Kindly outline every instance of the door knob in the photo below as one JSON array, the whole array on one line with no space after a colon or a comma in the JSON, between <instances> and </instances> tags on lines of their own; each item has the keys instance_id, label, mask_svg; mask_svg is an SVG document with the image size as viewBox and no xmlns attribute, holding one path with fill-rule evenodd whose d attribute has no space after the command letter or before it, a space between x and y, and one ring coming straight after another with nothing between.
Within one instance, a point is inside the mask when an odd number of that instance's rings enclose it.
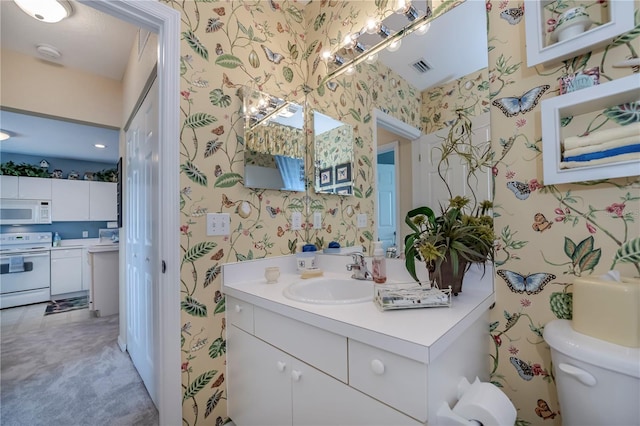
<instances>
[{"instance_id":1,"label":"door knob","mask_svg":"<svg viewBox=\"0 0 640 426\"><path fill-rule=\"evenodd\" d=\"M300 381L302 374L301 372L297 370L293 370L291 374L292 379L296 382Z\"/></svg>"},{"instance_id":2,"label":"door knob","mask_svg":"<svg viewBox=\"0 0 640 426\"><path fill-rule=\"evenodd\" d=\"M239 305L235 305L235 312L240 313L242 311L242 307Z\"/></svg>"},{"instance_id":3,"label":"door knob","mask_svg":"<svg viewBox=\"0 0 640 426\"><path fill-rule=\"evenodd\" d=\"M286 368L286 363L281 361L278 361L277 364L278 371L283 372Z\"/></svg>"}]
</instances>

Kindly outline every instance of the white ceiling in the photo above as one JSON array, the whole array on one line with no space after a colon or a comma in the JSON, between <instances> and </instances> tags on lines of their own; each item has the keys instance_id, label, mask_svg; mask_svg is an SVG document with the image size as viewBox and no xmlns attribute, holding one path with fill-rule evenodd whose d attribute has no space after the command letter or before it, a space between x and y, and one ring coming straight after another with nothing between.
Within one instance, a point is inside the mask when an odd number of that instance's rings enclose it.
<instances>
[{"instance_id":1,"label":"white ceiling","mask_svg":"<svg viewBox=\"0 0 640 426\"><path fill-rule=\"evenodd\" d=\"M486 6L484 1L468 0L433 20L427 33L423 35L413 34L403 38L400 49L394 53L384 50L379 53L380 60L420 91L443 84L472 73L488 66L486 15ZM404 16L395 14L384 20L388 27L396 31L410 23ZM421 75L410 65L420 59L424 59L433 69ZM364 40L365 45L371 45L381 40L378 35L363 34L360 38ZM418 9L424 1L417 1Z\"/></svg>"},{"instance_id":2,"label":"white ceiling","mask_svg":"<svg viewBox=\"0 0 640 426\"><path fill-rule=\"evenodd\" d=\"M131 25L75 1L71 1L74 12L72 16L58 23L53 24L37 21L21 11L13 1L0 0L0 44L3 49L13 50L23 54L38 57L35 46L40 43L46 43L55 47L63 54L60 59L52 62L62 66L81 70L118 81L122 79L138 29ZM0 111L0 128L16 136L0 143L0 152L18 153L48 157L72 158L115 163L118 158L117 131L111 130L116 136L115 143L106 129L35 116ZM98 139L107 141L108 149L96 150L93 145Z\"/></svg>"}]
</instances>

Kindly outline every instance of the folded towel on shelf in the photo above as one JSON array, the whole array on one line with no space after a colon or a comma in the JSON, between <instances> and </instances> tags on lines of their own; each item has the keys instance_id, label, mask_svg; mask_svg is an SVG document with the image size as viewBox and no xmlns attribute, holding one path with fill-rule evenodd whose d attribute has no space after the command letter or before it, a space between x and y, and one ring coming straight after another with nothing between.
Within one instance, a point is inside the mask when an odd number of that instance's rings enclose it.
<instances>
[{"instance_id":1,"label":"folded towel on shelf","mask_svg":"<svg viewBox=\"0 0 640 426\"><path fill-rule=\"evenodd\" d=\"M632 136L614 140L604 143L581 147L570 149L565 149L563 152L563 157L568 157L606 150L629 145L640 143L640 135L636 136Z\"/></svg>"},{"instance_id":2,"label":"folded towel on shelf","mask_svg":"<svg viewBox=\"0 0 640 426\"><path fill-rule=\"evenodd\" d=\"M602 151L593 152L582 154L583 155L567 156L565 155L564 161L588 161L598 159L606 158L623 154L640 152L640 143L636 143L636 144L624 146L619 147Z\"/></svg>"},{"instance_id":3,"label":"folded towel on shelf","mask_svg":"<svg viewBox=\"0 0 640 426\"><path fill-rule=\"evenodd\" d=\"M634 161L640 161L640 153L629 153L600 159L596 159L587 161L561 161L559 165L560 169L565 169L595 166L606 164L619 162ZM638 174L640 174L640 162L638 165Z\"/></svg>"},{"instance_id":4,"label":"folded towel on shelf","mask_svg":"<svg viewBox=\"0 0 640 426\"><path fill-rule=\"evenodd\" d=\"M636 136L640 135L640 122L635 122L630 124L610 129L592 132L587 136L573 136L565 138L563 142L564 149L567 150L585 146L604 143L612 140L625 138L631 136Z\"/></svg>"},{"instance_id":5,"label":"folded towel on shelf","mask_svg":"<svg viewBox=\"0 0 640 426\"><path fill-rule=\"evenodd\" d=\"M24 272L24 260L23 256L13 256L9 258L9 273L22 272Z\"/></svg>"}]
</instances>

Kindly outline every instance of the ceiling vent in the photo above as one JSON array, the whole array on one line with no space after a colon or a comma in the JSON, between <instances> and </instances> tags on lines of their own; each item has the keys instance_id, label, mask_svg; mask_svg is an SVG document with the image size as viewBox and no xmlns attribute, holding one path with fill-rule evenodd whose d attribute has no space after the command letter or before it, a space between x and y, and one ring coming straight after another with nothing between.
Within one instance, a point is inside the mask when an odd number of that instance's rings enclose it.
<instances>
[{"instance_id":1,"label":"ceiling vent","mask_svg":"<svg viewBox=\"0 0 640 426\"><path fill-rule=\"evenodd\" d=\"M427 63L425 59L421 59L410 65L417 71L417 72L422 74L432 69L431 65Z\"/></svg>"}]
</instances>

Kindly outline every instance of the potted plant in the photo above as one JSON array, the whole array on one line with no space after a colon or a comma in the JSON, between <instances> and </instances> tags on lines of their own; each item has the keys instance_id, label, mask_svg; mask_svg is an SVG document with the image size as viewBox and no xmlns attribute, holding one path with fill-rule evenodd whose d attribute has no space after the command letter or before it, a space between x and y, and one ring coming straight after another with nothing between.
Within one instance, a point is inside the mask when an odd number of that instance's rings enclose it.
<instances>
[{"instance_id":1,"label":"potted plant","mask_svg":"<svg viewBox=\"0 0 640 426\"><path fill-rule=\"evenodd\" d=\"M461 291L463 275L473 263L484 263L489 260L493 260L493 244L494 240L492 216L489 216L493 204L489 201L478 202L474 183L479 181L477 173L489 173L493 164L494 153L489 143L474 143L472 121L469 115L472 112L465 109L457 109L455 118L442 142L433 148L438 158L437 172L449 196L449 204L446 208L440 207L441 213L438 217L430 207L419 207L408 212L405 221L412 231L405 238L405 259L406 267L411 276L418 281L416 274L416 259L426 263L431 282L436 282L441 288L451 286L454 296ZM451 170L453 164L465 166L461 170L465 170L464 181L468 198L454 195L446 177Z\"/></svg>"},{"instance_id":2,"label":"potted plant","mask_svg":"<svg viewBox=\"0 0 640 426\"><path fill-rule=\"evenodd\" d=\"M484 263L489 260L493 261L493 246L494 238L492 217L488 215L493 203L485 201L471 212L468 206L470 201L467 197L456 196L450 200L448 207L441 209L441 214L437 217L432 209L425 206L414 209L407 213L405 220L412 232L405 237L405 265L410 274L417 282L416 267L416 260L424 262L429 272L431 281L436 283L441 288L450 286L455 296L461 291L463 275L473 263Z\"/></svg>"}]
</instances>

